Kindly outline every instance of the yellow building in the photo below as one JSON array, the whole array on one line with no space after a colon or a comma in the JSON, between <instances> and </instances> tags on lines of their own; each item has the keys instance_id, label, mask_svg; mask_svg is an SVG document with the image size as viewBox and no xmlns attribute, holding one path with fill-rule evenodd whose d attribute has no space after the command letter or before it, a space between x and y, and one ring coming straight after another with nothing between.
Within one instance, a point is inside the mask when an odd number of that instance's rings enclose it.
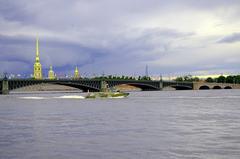
<instances>
[{"instance_id":1,"label":"yellow building","mask_svg":"<svg viewBox=\"0 0 240 159\"><path fill-rule=\"evenodd\" d=\"M76 66L74 73L74 79L76 79L80 78L79 72L77 67Z\"/></svg>"},{"instance_id":2,"label":"yellow building","mask_svg":"<svg viewBox=\"0 0 240 159\"><path fill-rule=\"evenodd\" d=\"M52 67L51 65L48 73L48 79L51 79L52 80L56 78Z\"/></svg>"},{"instance_id":3,"label":"yellow building","mask_svg":"<svg viewBox=\"0 0 240 159\"><path fill-rule=\"evenodd\" d=\"M36 56L34 66L34 79L42 79L42 67L40 61L39 54L39 50L38 37L36 40Z\"/></svg>"}]
</instances>

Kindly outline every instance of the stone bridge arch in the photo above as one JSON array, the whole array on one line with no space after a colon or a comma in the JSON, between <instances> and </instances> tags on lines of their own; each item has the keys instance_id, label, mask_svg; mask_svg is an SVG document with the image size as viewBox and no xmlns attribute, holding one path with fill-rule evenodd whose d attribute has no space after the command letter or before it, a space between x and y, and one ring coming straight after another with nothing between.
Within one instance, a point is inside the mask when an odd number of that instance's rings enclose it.
<instances>
[{"instance_id":1,"label":"stone bridge arch","mask_svg":"<svg viewBox=\"0 0 240 159\"><path fill-rule=\"evenodd\" d=\"M202 90L203 88L216 89L214 90L219 89L240 89L240 84L223 83L216 83L200 82L195 82L193 83L194 89L195 90Z\"/></svg>"},{"instance_id":2,"label":"stone bridge arch","mask_svg":"<svg viewBox=\"0 0 240 159\"><path fill-rule=\"evenodd\" d=\"M234 89L230 86L225 86L224 89Z\"/></svg>"},{"instance_id":3,"label":"stone bridge arch","mask_svg":"<svg viewBox=\"0 0 240 159\"><path fill-rule=\"evenodd\" d=\"M214 86L213 85L212 89L222 89L222 87L218 85Z\"/></svg>"},{"instance_id":4,"label":"stone bridge arch","mask_svg":"<svg viewBox=\"0 0 240 159\"><path fill-rule=\"evenodd\" d=\"M211 88L209 86L205 85L201 86L200 85L199 90L209 90Z\"/></svg>"}]
</instances>

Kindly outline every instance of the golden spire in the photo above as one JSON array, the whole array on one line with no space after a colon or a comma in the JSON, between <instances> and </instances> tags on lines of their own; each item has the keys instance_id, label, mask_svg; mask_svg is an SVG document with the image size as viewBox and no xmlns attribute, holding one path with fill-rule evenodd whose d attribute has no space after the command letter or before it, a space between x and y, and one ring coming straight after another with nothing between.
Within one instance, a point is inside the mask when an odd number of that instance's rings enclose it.
<instances>
[{"instance_id":1,"label":"golden spire","mask_svg":"<svg viewBox=\"0 0 240 159\"><path fill-rule=\"evenodd\" d=\"M39 47L38 36L36 39L36 62L39 62L40 61L39 54Z\"/></svg>"},{"instance_id":2,"label":"golden spire","mask_svg":"<svg viewBox=\"0 0 240 159\"><path fill-rule=\"evenodd\" d=\"M36 54L34 66L34 79L42 79L42 67L40 62L39 53L39 49L38 38L36 38Z\"/></svg>"},{"instance_id":3,"label":"golden spire","mask_svg":"<svg viewBox=\"0 0 240 159\"><path fill-rule=\"evenodd\" d=\"M77 79L80 77L79 74L79 72L77 66L76 67L74 73L74 78Z\"/></svg>"}]
</instances>

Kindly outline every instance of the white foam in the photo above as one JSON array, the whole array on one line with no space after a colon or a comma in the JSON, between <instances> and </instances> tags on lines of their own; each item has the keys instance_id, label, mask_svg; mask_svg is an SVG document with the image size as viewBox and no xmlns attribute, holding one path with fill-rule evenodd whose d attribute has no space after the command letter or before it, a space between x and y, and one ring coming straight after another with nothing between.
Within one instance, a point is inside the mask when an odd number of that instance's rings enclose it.
<instances>
[{"instance_id":1,"label":"white foam","mask_svg":"<svg viewBox=\"0 0 240 159\"><path fill-rule=\"evenodd\" d=\"M20 97L18 98L25 99L36 99L38 100L43 99L47 99L44 97Z\"/></svg>"},{"instance_id":2,"label":"white foam","mask_svg":"<svg viewBox=\"0 0 240 159\"><path fill-rule=\"evenodd\" d=\"M124 96L118 96L116 97L107 97L110 98L124 98Z\"/></svg>"},{"instance_id":3,"label":"white foam","mask_svg":"<svg viewBox=\"0 0 240 159\"><path fill-rule=\"evenodd\" d=\"M70 96L66 96L54 97L54 98L67 99L84 99L86 97L76 95L72 95Z\"/></svg>"}]
</instances>

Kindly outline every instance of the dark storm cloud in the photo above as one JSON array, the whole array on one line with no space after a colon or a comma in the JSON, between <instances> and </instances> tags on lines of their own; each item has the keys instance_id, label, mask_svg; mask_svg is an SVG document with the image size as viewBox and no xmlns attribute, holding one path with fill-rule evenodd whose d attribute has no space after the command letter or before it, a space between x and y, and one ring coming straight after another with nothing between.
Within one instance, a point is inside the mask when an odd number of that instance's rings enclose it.
<instances>
[{"instance_id":1,"label":"dark storm cloud","mask_svg":"<svg viewBox=\"0 0 240 159\"><path fill-rule=\"evenodd\" d=\"M10 62L14 67L23 62L26 66L20 72L27 68L30 73L34 62L35 48L35 38L38 34L40 38L40 49L41 61L45 69L52 65L59 71L66 71L73 68L77 65L87 72L98 73L104 70L109 73L119 72L123 73L144 72L145 65L153 63L152 72L157 74L160 72L174 72L194 70L200 70L202 65L209 65L214 61L214 57L218 56L220 62L227 58L230 61L237 56L237 48L221 48L220 50L212 44L224 34L229 34L231 28L223 28L229 24L234 25L232 28L239 28L238 22L240 1L238 0L213 0L209 1L205 0L198 1L194 0L130 0L115 1L111 0L48 0L23 0L19 1L15 0L0 0L0 60L4 66L8 65L6 69L11 68ZM221 39L218 44L225 43L235 42L239 41L239 32ZM225 52L229 49L233 50L230 56L225 58ZM235 64L229 62L223 65L228 69ZM219 63L215 63L214 68L220 67ZM217 32L215 26L222 29ZM204 48L201 53L198 49ZM223 33L224 29L229 33ZM188 57L192 58L185 62Z\"/></svg>"},{"instance_id":2,"label":"dark storm cloud","mask_svg":"<svg viewBox=\"0 0 240 159\"><path fill-rule=\"evenodd\" d=\"M229 35L227 36L218 41L220 43L229 43L240 42L240 33L235 33L231 35Z\"/></svg>"}]
</instances>

